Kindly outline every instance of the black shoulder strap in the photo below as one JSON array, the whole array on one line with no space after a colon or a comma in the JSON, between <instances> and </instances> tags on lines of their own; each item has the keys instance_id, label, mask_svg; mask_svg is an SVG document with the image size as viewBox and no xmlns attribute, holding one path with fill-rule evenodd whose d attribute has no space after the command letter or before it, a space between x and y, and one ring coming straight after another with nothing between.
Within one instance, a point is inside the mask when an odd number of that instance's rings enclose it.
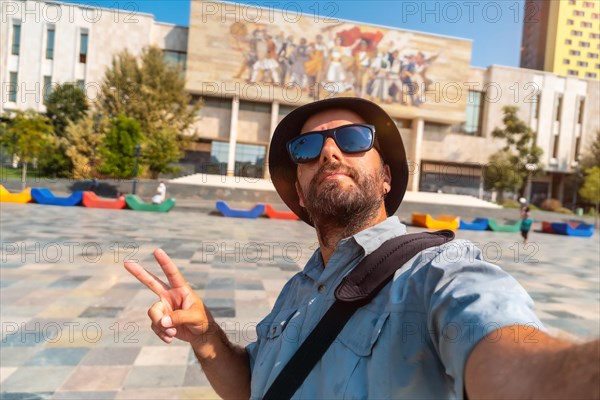
<instances>
[{"instance_id":1,"label":"black shoulder strap","mask_svg":"<svg viewBox=\"0 0 600 400\"><path fill-rule=\"evenodd\" d=\"M335 291L336 300L323 317L282 370L264 396L264 400L273 400L290 399L297 390L357 309L370 302L381 289L391 280L397 269L403 265L421 251L427 248L444 244L454 238L454 233L448 229L435 232L427 232L403 235L387 241L371 254L363 259L342 281Z\"/></svg>"}]
</instances>

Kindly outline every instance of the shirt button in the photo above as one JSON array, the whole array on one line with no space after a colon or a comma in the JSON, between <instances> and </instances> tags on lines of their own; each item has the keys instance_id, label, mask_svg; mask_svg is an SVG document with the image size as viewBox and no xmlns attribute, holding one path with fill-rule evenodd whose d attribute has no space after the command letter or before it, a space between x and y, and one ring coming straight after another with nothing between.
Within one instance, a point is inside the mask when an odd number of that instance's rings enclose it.
<instances>
[{"instance_id":1,"label":"shirt button","mask_svg":"<svg viewBox=\"0 0 600 400\"><path fill-rule=\"evenodd\" d=\"M318 290L318 292L322 294L323 293L324 293L326 289L325 285L319 285Z\"/></svg>"}]
</instances>

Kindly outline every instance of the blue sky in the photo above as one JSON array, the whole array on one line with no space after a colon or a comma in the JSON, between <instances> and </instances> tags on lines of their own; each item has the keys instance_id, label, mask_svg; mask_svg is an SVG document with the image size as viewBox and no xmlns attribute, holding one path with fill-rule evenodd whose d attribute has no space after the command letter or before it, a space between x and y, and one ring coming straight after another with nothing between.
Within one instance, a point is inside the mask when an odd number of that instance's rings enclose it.
<instances>
[{"instance_id":1,"label":"blue sky","mask_svg":"<svg viewBox=\"0 0 600 400\"><path fill-rule=\"evenodd\" d=\"M404 0L345 0L339 1L293 0L260 0L252 1L242 0L236 2L287 10L292 13L299 9L304 17L326 16L336 19L350 20L367 23L470 39L474 42L471 65L485 67L494 64L513 66L518 66L523 22L525 18L537 18L536 10L531 9L524 12L524 0L504 0L492 1L462 0L457 1L447 0L408 1ZM157 21L189 26L190 0L120 0L98 1L84 0L75 2L110 8L118 7L129 10L154 14Z\"/></svg>"}]
</instances>

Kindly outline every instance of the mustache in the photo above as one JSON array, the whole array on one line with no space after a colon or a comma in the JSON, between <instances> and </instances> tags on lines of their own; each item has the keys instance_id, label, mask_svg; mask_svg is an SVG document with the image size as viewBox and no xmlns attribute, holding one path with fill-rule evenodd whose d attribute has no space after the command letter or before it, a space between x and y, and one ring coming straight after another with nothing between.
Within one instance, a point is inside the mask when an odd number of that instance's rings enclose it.
<instances>
[{"instance_id":1,"label":"mustache","mask_svg":"<svg viewBox=\"0 0 600 400\"><path fill-rule=\"evenodd\" d=\"M351 167L344 165L340 163L327 163L320 167L315 174L312 180L311 184L317 184L321 182L327 175L336 174L343 174L348 176L355 181L357 181L359 177L358 171Z\"/></svg>"}]
</instances>

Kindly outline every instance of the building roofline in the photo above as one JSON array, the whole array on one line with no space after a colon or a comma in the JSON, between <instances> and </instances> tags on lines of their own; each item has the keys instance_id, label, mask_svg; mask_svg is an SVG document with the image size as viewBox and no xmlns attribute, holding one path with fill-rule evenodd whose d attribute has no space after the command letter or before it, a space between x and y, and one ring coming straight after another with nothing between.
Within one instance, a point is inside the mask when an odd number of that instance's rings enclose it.
<instances>
[{"instance_id":1,"label":"building roofline","mask_svg":"<svg viewBox=\"0 0 600 400\"><path fill-rule=\"evenodd\" d=\"M133 12L136 14L134 15L150 17L156 22L154 14L132 10L125 10L117 8L102 7L97 5L91 5L74 2L59 1L53 0L24 0L27 1L35 1L43 3L54 4L61 5L74 6L78 7L82 9L96 9L104 11L113 12ZM119 4L118 2L114 4Z\"/></svg>"},{"instance_id":2,"label":"building roofline","mask_svg":"<svg viewBox=\"0 0 600 400\"><path fill-rule=\"evenodd\" d=\"M475 41L473 39L463 38L447 35L431 33L420 31L377 24L364 22L365 21L357 21L349 19L337 18L338 22L343 22L352 23L360 25L364 25L392 30L397 31L399 30L405 32L422 34L422 35L438 37L448 39L463 41L471 43ZM260 6L256 4L249 4L239 3L231 1L221 0L215 1L219 3L224 3L236 5L254 7L259 8L265 10L265 8ZM283 10L273 5L273 9L283 11ZM326 19L328 17L320 15ZM191 13L190 16L191 19Z\"/></svg>"}]
</instances>

